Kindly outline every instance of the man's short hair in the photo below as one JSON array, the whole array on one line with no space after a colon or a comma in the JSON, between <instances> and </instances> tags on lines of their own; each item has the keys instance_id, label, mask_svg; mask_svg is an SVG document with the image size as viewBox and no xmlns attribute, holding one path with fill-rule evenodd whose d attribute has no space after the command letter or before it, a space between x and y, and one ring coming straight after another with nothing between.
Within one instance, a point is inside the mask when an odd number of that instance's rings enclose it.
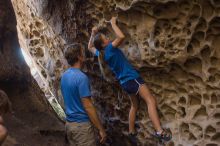
<instances>
[{"instance_id":1,"label":"man's short hair","mask_svg":"<svg viewBox=\"0 0 220 146\"><path fill-rule=\"evenodd\" d=\"M72 44L65 48L64 53L64 55L69 65L74 65L77 61L78 63L79 57L83 55L82 52L82 48L81 44L77 43L73 44Z\"/></svg>"},{"instance_id":2,"label":"man's short hair","mask_svg":"<svg viewBox=\"0 0 220 146\"><path fill-rule=\"evenodd\" d=\"M0 90L0 115L3 114L4 114L10 111L11 109L11 104L6 93L4 91Z\"/></svg>"}]
</instances>

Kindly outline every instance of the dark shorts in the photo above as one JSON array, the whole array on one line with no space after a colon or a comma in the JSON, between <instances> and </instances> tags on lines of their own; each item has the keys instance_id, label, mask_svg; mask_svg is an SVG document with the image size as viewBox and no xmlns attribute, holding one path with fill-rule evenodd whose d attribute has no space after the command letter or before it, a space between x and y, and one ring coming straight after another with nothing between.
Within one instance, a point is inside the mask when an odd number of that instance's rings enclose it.
<instances>
[{"instance_id":1,"label":"dark shorts","mask_svg":"<svg viewBox=\"0 0 220 146\"><path fill-rule=\"evenodd\" d=\"M140 77L132 80L130 80L126 82L121 85L124 90L129 94L136 94L137 96L140 86L143 85L145 83L143 79Z\"/></svg>"}]
</instances>

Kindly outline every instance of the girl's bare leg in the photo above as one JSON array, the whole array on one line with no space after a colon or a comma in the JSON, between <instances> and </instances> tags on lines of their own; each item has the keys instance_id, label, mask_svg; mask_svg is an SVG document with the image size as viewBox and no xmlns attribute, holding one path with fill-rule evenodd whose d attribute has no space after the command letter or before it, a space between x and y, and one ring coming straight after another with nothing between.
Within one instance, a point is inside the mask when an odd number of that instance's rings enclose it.
<instances>
[{"instance_id":1,"label":"girl's bare leg","mask_svg":"<svg viewBox=\"0 0 220 146\"><path fill-rule=\"evenodd\" d=\"M144 100L148 107L148 110L149 116L153 124L153 125L157 132L162 132L162 130L158 114L156 107L156 101L155 97L151 95L150 91L146 85L144 84L140 86L139 90L139 94Z\"/></svg>"},{"instance_id":2,"label":"girl's bare leg","mask_svg":"<svg viewBox=\"0 0 220 146\"><path fill-rule=\"evenodd\" d=\"M135 123L136 115L138 107L138 101L137 96L133 95L130 95L131 106L129 114L129 133L135 133Z\"/></svg>"}]
</instances>

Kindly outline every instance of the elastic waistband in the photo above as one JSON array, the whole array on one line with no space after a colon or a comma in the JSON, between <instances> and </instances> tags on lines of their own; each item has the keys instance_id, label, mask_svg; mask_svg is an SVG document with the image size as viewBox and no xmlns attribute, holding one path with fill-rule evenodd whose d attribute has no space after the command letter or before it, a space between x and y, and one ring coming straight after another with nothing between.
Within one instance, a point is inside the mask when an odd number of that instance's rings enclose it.
<instances>
[{"instance_id":1,"label":"elastic waistband","mask_svg":"<svg viewBox=\"0 0 220 146\"><path fill-rule=\"evenodd\" d=\"M120 84L123 84L131 80L134 80L140 78L140 76L131 78L124 79L120 79Z\"/></svg>"},{"instance_id":2,"label":"elastic waistband","mask_svg":"<svg viewBox=\"0 0 220 146\"><path fill-rule=\"evenodd\" d=\"M80 125L91 124L91 122L72 122L66 121L66 124L76 125Z\"/></svg>"},{"instance_id":3,"label":"elastic waistband","mask_svg":"<svg viewBox=\"0 0 220 146\"><path fill-rule=\"evenodd\" d=\"M127 82L132 80L136 80L140 78L140 76L133 78L126 78L128 79L121 81L120 79L120 84L123 84Z\"/></svg>"}]
</instances>

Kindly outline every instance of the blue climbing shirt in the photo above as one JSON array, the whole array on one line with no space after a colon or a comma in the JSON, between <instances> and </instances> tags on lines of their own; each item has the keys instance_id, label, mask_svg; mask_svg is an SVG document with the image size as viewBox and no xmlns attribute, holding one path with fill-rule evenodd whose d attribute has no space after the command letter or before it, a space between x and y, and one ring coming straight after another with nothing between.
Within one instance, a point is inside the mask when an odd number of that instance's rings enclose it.
<instances>
[{"instance_id":1,"label":"blue climbing shirt","mask_svg":"<svg viewBox=\"0 0 220 146\"><path fill-rule=\"evenodd\" d=\"M138 73L129 62L121 50L112 46L112 43L109 43L104 49L104 60L106 61L110 68L116 76L116 77L120 82L121 85L127 81L135 79L139 77L139 75ZM97 56L99 55L99 51L97 50L96 49L95 55Z\"/></svg>"},{"instance_id":2,"label":"blue climbing shirt","mask_svg":"<svg viewBox=\"0 0 220 146\"><path fill-rule=\"evenodd\" d=\"M64 99L65 111L66 116L66 120L70 122L77 122L79 123L84 122L88 122L89 120L89 118L82 104L81 99L86 97L90 97L91 96L89 80L87 76L79 69L75 68L69 68L69 69L65 71L62 75L61 80L61 91Z\"/></svg>"}]
</instances>

